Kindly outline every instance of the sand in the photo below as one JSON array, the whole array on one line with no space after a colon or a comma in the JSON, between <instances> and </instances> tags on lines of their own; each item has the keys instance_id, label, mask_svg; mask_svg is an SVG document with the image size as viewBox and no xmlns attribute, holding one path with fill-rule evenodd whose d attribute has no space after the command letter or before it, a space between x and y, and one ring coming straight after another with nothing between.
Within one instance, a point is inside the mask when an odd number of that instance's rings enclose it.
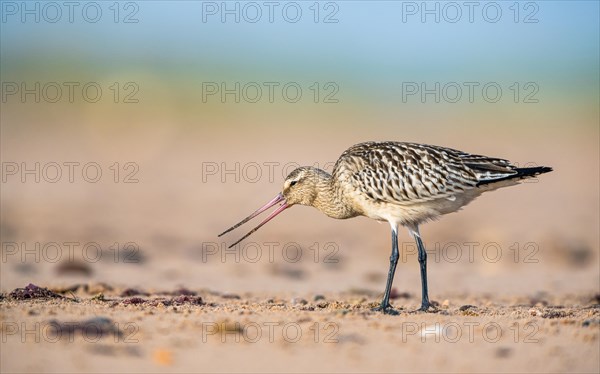
<instances>
[{"instance_id":1,"label":"sand","mask_svg":"<svg viewBox=\"0 0 600 374\"><path fill-rule=\"evenodd\" d=\"M149 131L113 132L57 131L48 142L47 134L29 135L26 143L3 142L3 154L25 162L97 162L104 172L102 181L90 183L77 176L75 182L35 183L12 179L2 185L2 260L0 276L1 372L449 372L600 372L600 288L597 184L570 181L598 181L597 137L555 130L525 132L516 140L510 134L485 137L486 129L474 128L470 137L416 129L409 139L503 157L519 162L535 161L555 167L555 172L540 177L538 183L527 183L486 194L458 213L423 226L421 232L429 252L429 295L439 308L435 313L415 313L420 303L419 269L414 244L404 229L399 236L401 255L395 280L392 303L401 314L390 316L370 311L381 299L389 262L390 227L364 218L336 222L305 206L290 209L231 252L225 248L251 227L244 227L221 239L216 235L279 193L284 165L330 163L349 145L361 140L402 138L395 130L358 128L341 137L335 128L324 128L317 139L309 133L290 143L258 138L267 131L251 126L240 137L234 128L211 132L180 130L164 125ZM18 300L10 292L31 284L58 293L59 297ZM117 161L123 174L128 160L138 165L137 183L114 183L111 166ZM18 139L22 129L3 128L4 139ZM559 139L567 151L556 153L547 148ZM257 164L263 175L256 181L249 172ZM276 162L273 178L268 178L269 162ZM311 141L315 146L308 151L299 145Z\"/></svg>"}]
</instances>

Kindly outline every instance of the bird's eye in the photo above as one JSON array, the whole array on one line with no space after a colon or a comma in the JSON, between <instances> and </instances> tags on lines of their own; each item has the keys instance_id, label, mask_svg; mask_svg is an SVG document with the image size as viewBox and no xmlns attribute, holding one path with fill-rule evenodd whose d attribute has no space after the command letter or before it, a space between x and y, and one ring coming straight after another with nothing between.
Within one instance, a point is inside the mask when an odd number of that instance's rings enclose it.
<instances>
[{"instance_id":1,"label":"bird's eye","mask_svg":"<svg viewBox=\"0 0 600 374\"><path fill-rule=\"evenodd\" d=\"M290 187L295 185L297 182L296 180L290 182Z\"/></svg>"}]
</instances>

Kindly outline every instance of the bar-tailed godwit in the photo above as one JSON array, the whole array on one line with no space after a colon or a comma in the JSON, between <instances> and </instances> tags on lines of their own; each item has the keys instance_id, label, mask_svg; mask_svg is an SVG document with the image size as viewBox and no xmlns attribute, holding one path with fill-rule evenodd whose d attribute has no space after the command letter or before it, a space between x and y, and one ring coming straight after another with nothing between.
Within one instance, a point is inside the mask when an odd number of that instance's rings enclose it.
<instances>
[{"instance_id":1,"label":"bar-tailed godwit","mask_svg":"<svg viewBox=\"0 0 600 374\"><path fill-rule=\"evenodd\" d=\"M398 314L389 303L390 292L399 255L397 233L399 224L407 228L417 243L422 285L422 301L420 310L429 311L431 306L428 295L427 278L427 254L419 232L419 225L442 215L457 211L484 192L515 184L522 179L552 171L551 167L536 167L520 168L503 159L472 154L444 147L404 142L367 142L352 146L343 153L337 161L331 174L315 167L300 167L291 172L285 179L282 192L265 205L237 224L219 235L223 235L245 223L275 205L280 204L263 222L229 247L236 245L284 210L296 204L313 206L331 218L343 219L362 216L389 223L392 231L392 250L385 292L380 306L376 309L388 314Z\"/></svg>"}]
</instances>

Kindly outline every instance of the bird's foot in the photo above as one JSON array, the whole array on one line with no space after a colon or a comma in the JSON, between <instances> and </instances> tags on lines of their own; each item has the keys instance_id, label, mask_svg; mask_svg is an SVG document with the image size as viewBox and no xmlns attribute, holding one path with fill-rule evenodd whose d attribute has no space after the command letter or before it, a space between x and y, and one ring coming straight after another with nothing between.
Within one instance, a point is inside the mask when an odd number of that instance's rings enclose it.
<instances>
[{"instance_id":1,"label":"bird's foot","mask_svg":"<svg viewBox=\"0 0 600 374\"><path fill-rule=\"evenodd\" d=\"M424 301L419 309L417 309L417 312L420 312L435 313L439 311L438 307L437 309L437 304L435 301L430 303L429 301Z\"/></svg>"},{"instance_id":2,"label":"bird's foot","mask_svg":"<svg viewBox=\"0 0 600 374\"><path fill-rule=\"evenodd\" d=\"M380 306L370 309L373 311L378 312L382 312L383 314L394 315L398 315L401 313L400 312L396 310L388 303L387 305L381 304Z\"/></svg>"}]
</instances>

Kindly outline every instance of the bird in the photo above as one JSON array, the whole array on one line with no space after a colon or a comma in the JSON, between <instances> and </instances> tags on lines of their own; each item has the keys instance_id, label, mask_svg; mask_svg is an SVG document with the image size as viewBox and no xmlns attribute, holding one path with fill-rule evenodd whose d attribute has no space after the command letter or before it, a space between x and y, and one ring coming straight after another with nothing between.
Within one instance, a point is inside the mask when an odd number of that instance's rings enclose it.
<instances>
[{"instance_id":1,"label":"bird","mask_svg":"<svg viewBox=\"0 0 600 374\"><path fill-rule=\"evenodd\" d=\"M235 225L221 233L220 237L239 227L275 205L279 206L256 227L228 247L234 247L283 211L295 205L312 206L331 218L346 219L361 216L390 223L392 237L392 248L386 286L381 304L373 310L389 314L400 314L390 303L390 294L399 256L398 245L398 226L406 227L417 244L421 281L421 306L418 311L429 312L437 310L429 300L427 281L427 254L419 229L420 225L461 209L483 193L516 184L525 179L553 171L551 167L542 166L528 167L518 167L508 160L469 153L445 147L417 143L388 141L378 142L371 141L354 145L344 151L334 165L331 174L318 168L307 166L296 168L285 178L282 191L266 204Z\"/></svg>"}]
</instances>

